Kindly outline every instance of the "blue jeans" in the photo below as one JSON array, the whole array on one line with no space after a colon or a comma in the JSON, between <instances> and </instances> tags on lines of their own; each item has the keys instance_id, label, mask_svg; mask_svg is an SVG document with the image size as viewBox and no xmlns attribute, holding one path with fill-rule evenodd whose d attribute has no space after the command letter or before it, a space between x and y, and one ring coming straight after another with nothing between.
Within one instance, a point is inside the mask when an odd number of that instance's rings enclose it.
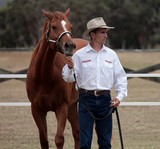
<instances>
[{"instance_id":1,"label":"blue jeans","mask_svg":"<svg viewBox=\"0 0 160 149\"><path fill-rule=\"evenodd\" d=\"M110 110L111 98L110 94L106 94L99 96L90 95L87 93L82 93L79 97L79 106L78 110L79 118L80 138L80 149L91 149L91 147L93 131L94 122L95 122L96 130L98 141L99 149L111 149L111 145L112 129L112 114L110 114L110 116L105 119L99 120L95 120L89 113L87 109L88 108L96 118L102 118L106 116ZM87 107L86 106L87 103Z\"/></svg>"}]
</instances>

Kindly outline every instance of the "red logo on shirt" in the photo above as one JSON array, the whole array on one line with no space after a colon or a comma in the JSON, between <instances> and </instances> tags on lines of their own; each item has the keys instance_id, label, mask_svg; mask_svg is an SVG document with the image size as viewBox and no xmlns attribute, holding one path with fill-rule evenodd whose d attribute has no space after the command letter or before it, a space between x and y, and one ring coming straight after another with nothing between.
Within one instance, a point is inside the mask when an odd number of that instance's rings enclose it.
<instances>
[{"instance_id":1,"label":"red logo on shirt","mask_svg":"<svg viewBox=\"0 0 160 149\"><path fill-rule=\"evenodd\" d=\"M90 60L86 60L82 61L82 63L86 63L92 61Z\"/></svg>"},{"instance_id":2,"label":"red logo on shirt","mask_svg":"<svg viewBox=\"0 0 160 149\"><path fill-rule=\"evenodd\" d=\"M109 63L113 63L111 61L105 60L105 62Z\"/></svg>"}]
</instances>

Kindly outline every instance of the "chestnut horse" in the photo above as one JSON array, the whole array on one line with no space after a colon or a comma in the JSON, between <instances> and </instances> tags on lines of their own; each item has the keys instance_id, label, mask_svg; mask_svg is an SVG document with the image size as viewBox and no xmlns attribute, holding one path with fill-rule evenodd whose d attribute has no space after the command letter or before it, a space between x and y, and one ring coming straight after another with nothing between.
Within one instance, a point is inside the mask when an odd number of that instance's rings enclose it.
<instances>
[{"instance_id":1,"label":"chestnut horse","mask_svg":"<svg viewBox=\"0 0 160 149\"><path fill-rule=\"evenodd\" d=\"M60 12L50 13L52 12L42 11L46 18L43 29L42 36L35 48L32 56L29 68L27 74L26 86L28 97L31 103L31 108L32 114L39 131L40 144L42 149L49 149L48 139L47 134L47 122L46 117L48 111L54 111L56 116L57 122L57 131L55 137L55 142L57 149L62 149L64 144L64 131L67 119L68 119L71 125L73 135L75 143L75 149L78 149L79 145L79 132L78 125L77 102L78 94L75 88L74 84L66 83L63 79L61 74L62 68L66 63L66 56L71 56L74 51L86 45L88 42L82 39L72 39L71 34L71 25L68 19L70 12L70 8L64 13Z\"/></svg>"}]
</instances>

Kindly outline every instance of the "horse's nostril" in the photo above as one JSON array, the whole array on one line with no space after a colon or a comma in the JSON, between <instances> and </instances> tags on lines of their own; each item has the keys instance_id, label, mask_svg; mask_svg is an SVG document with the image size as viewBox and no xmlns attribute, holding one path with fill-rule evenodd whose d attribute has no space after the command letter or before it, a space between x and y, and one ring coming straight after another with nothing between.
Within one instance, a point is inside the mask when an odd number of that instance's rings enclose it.
<instances>
[{"instance_id":1,"label":"horse's nostril","mask_svg":"<svg viewBox=\"0 0 160 149\"><path fill-rule=\"evenodd\" d=\"M64 46L65 46L66 50L68 48L75 49L76 47L76 46L73 42L73 44L66 42Z\"/></svg>"},{"instance_id":2,"label":"horse's nostril","mask_svg":"<svg viewBox=\"0 0 160 149\"><path fill-rule=\"evenodd\" d=\"M65 44L65 48L69 48L70 46L70 45L67 41Z\"/></svg>"},{"instance_id":3,"label":"horse's nostril","mask_svg":"<svg viewBox=\"0 0 160 149\"><path fill-rule=\"evenodd\" d=\"M74 44L73 43L73 48L76 49L76 45Z\"/></svg>"}]
</instances>

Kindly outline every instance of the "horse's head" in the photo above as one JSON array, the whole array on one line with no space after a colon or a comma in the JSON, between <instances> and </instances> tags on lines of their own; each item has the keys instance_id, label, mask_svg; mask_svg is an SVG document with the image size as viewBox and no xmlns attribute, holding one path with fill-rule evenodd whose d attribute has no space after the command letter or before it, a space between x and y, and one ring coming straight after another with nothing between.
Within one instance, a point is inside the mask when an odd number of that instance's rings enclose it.
<instances>
[{"instance_id":1,"label":"horse's head","mask_svg":"<svg viewBox=\"0 0 160 149\"><path fill-rule=\"evenodd\" d=\"M59 52L60 52L66 55L67 56L72 56L73 52L73 51L76 47L76 46L72 39L71 32L72 25L70 23L68 19L68 17L70 14L70 9L68 9L65 13L59 12L52 13L45 11L43 11L43 14L47 17L49 21L47 21L47 25L45 29L46 38L48 42L56 45Z\"/></svg>"}]
</instances>

